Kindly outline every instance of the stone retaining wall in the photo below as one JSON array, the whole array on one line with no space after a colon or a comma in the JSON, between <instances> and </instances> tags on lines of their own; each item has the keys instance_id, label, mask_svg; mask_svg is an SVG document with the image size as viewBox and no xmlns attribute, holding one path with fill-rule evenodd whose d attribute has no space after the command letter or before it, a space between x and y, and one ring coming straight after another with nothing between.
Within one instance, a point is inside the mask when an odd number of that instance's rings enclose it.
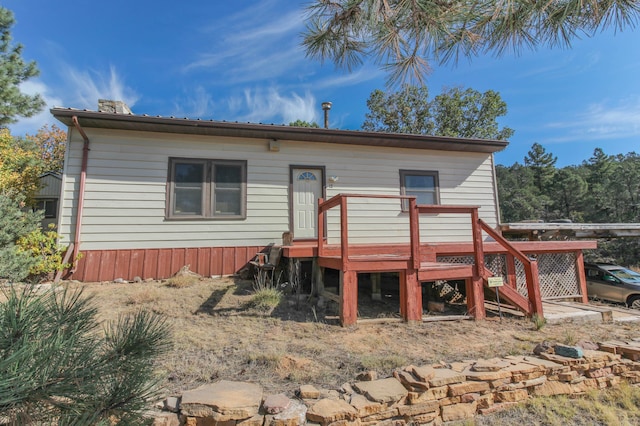
<instances>
[{"instance_id":1,"label":"stone retaining wall","mask_svg":"<svg viewBox=\"0 0 640 426\"><path fill-rule=\"evenodd\" d=\"M222 380L184 393L181 398L169 398L163 402L164 413L154 413L156 426L214 426L265 426L324 425L335 426L358 425L437 425L451 421L463 420L498 411L525 400L531 396L578 395L593 389L601 389L616 386L623 380L633 384L640 382L640 363L624 358L617 354L596 350L585 350L566 346L554 353L542 353L537 356L508 356L504 358L473 360L444 364L405 367L394 371L391 377L377 379L375 372L359 374L357 381L346 383L338 389L319 389L310 385L301 385L295 396L281 394L265 395L261 387L255 384ZM561 356L556 353L567 353L572 356Z\"/></svg>"}]
</instances>

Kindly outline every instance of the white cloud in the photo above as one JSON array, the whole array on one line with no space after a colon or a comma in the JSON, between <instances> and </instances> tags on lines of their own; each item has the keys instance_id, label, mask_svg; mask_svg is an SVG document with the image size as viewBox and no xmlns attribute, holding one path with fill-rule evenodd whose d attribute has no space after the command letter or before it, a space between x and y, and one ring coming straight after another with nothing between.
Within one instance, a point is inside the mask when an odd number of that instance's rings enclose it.
<instances>
[{"instance_id":1,"label":"white cloud","mask_svg":"<svg viewBox=\"0 0 640 426\"><path fill-rule=\"evenodd\" d=\"M109 73L107 74L95 71L81 71L67 65L62 73L65 81L65 86L70 87L70 98L66 100L76 108L96 109L98 99L108 99L124 101L129 107L133 107L139 98L135 91L125 85L124 81L118 74L114 65L109 67Z\"/></svg>"},{"instance_id":2,"label":"white cloud","mask_svg":"<svg viewBox=\"0 0 640 426\"><path fill-rule=\"evenodd\" d=\"M178 116L183 116L191 118L214 118L215 107L213 98L206 90L203 86L197 86L193 93L185 98L180 99L174 103L174 111L173 115Z\"/></svg>"},{"instance_id":3,"label":"white cloud","mask_svg":"<svg viewBox=\"0 0 640 426\"><path fill-rule=\"evenodd\" d=\"M235 115L239 121L285 124L298 120L302 120L312 122L318 122L318 111L320 107L315 98L311 93L307 91L302 96L296 93L292 93L288 95L283 95L275 88L247 90L246 88L243 98L232 98L229 102L229 106L231 113Z\"/></svg>"},{"instance_id":4,"label":"white cloud","mask_svg":"<svg viewBox=\"0 0 640 426\"><path fill-rule=\"evenodd\" d=\"M37 133L38 129L47 124L51 125L56 124L61 125L49 114L49 109L62 104L62 99L51 93L51 89L45 85L43 81L33 79L23 82L20 86L21 92L30 95L40 94L46 104L43 110L39 113L31 117L19 119L19 121L9 126L12 134L16 136L24 136L26 133L33 134Z\"/></svg>"},{"instance_id":5,"label":"white cloud","mask_svg":"<svg viewBox=\"0 0 640 426\"><path fill-rule=\"evenodd\" d=\"M611 105L606 101L589 105L586 110L576 115L574 120L549 123L546 127L565 131L564 135L548 139L548 142L567 142L583 140L608 140L633 137L640 137L640 95L622 100L618 100L615 105Z\"/></svg>"},{"instance_id":6,"label":"white cloud","mask_svg":"<svg viewBox=\"0 0 640 426\"><path fill-rule=\"evenodd\" d=\"M201 53L199 57L183 67L183 72L192 72L208 70L220 75L220 81L226 84L245 82L263 81L290 74L308 62L300 45L299 34L304 27L304 18L302 12L295 9L287 13L279 13L284 6L273 6L273 2L263 2L256 8L248 8L222 21L213 22L203 33L211 39L204 43L208 46L208 52Z\"/></svg>"}]
</instances>

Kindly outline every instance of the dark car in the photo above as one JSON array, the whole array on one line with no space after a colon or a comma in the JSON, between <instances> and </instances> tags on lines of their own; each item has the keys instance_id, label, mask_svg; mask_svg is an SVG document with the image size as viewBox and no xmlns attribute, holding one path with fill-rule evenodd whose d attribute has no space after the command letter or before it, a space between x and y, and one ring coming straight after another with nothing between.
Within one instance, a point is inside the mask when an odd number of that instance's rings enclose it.
<instances>
[{"instance_id":1,"label":"dark car","mask_svg":"<svg viewBox=\"0 0 640 426\"><path fill-rule=\"evenodd\" d=\"M631 270L618 265L607 263L585 263L585 271L588 296L610 301L624 303L629 307L636 309L640 309L640 274Z\"/></svg>"}]
</instances>

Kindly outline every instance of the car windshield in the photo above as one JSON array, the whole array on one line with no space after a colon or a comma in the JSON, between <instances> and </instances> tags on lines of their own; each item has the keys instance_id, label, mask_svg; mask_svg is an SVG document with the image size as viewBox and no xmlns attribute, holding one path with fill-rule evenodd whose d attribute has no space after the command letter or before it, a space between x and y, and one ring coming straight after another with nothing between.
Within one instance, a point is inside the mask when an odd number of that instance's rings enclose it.
<instances>
[{"instance_id":1,"label":"car windshield","mask_svg":"<svg viewBox=\"0 0 640 426\"><path fill-rule=\"evenodd\" d=\"M634 283L640 283L640 274L628 269L621 268L619 269L611 269L607 272L609 272L618 278L624 281Z\"/></svg>"}]
</instances>

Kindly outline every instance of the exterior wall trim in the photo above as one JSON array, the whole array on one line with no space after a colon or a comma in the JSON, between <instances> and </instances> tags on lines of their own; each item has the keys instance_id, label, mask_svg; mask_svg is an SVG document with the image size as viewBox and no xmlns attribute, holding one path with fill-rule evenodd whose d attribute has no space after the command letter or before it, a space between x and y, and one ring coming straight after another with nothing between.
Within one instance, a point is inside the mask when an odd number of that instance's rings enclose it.
<instances>
[{"instance_id":1,"label":"exterior wall trim","mask_svg":"<svg viewBox=\"0 0 640 426\"><path fill-rule=\"evenodd\" d=\"M267 247L253 246L237 246L233 247L168 248L154 249L136 249L96 250L82 251L83 257L78 261L77 268L72 278L84 282L110 281L120 278L131 282L136 276L143 280L150 279L165 279L174 275L182 267L188 264L190 270L206 277L232 275L240 272L257 253L267 249Z\"/></svg>"}]
</instances>

